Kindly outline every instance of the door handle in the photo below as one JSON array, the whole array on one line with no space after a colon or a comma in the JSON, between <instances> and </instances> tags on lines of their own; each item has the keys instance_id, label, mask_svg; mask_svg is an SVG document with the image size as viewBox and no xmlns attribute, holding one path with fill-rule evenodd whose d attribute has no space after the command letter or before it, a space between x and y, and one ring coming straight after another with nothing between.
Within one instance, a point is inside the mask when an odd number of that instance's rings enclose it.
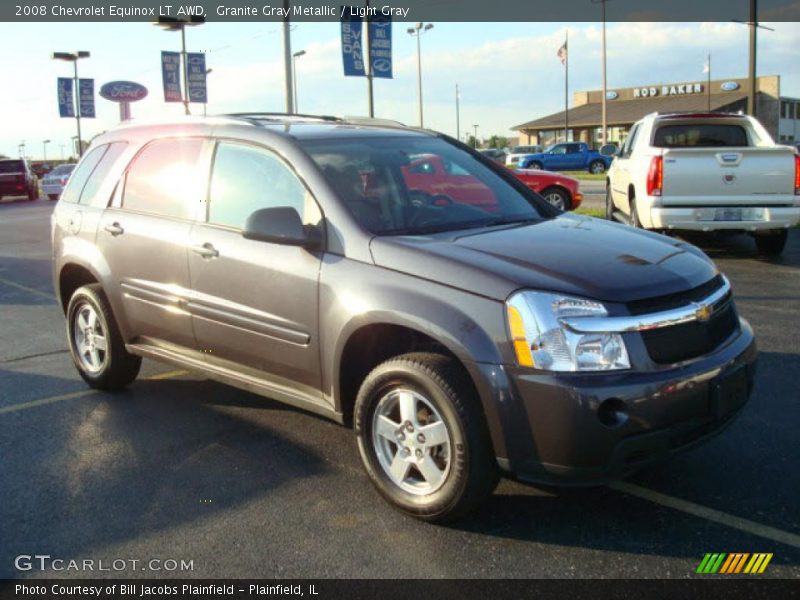
<instances>
[{"instance_id":1,"label":"door handle","mask_svg":"<svg viewBox=\"0 0 800 600\"><path fill-rule=\"evenodd\" d=\"M115 237L124 233L124 229L120 226L118 222L113 223L105 226L104 229L108 232Z\"/></svg>"},{"instance_id":2,"label":"door handle","mask_svg":"<svg viewBox=\"0 0 800 600\"><path fill-rule=\"evenodd\" d=\"M207 243L200 245L191 246L191 250L202 257L206 259L215 258L219 256L219 253L212 244L207 242Z\"/></svg>"}]
</instances>

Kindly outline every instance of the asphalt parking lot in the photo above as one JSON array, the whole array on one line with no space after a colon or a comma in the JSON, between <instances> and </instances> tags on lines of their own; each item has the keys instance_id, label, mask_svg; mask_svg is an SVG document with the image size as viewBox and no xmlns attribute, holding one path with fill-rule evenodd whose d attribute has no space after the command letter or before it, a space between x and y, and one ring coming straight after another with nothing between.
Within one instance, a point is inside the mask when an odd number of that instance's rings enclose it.
<instances>
[{"instance_id":1,"label":"asphalt parking lot","mask_svg":"<svg viewBox=\"0 0 800 600\"><path fill-rule=\"evenodd\" d=\"M35 202L0 203L0 528L0 578L54 576L207 577L490 577L691 577L706 552L767 552L775 554L764 576L800 577L800 434L800 391L800 229L793 230L783 259L773 262L760 261L749 238L699 241L733 282L740 312L754 325L760 350L758 378L753 398L740 417L721 437L611 487L568 490L538 489L503 480L491 501L470 519L447 527L424 525L394 511L374 491L360 465L352 432L331 422L161 364L146 362L139 380L118 395L90 392L76 374L65 346L63 316L54 299L50 277L49 215L54 204L40 199ZM153 571L127 565L123 571L17 571L14 558L37 553L68 560L192 560L191 572Z\"/></svg>"}]
</instances>

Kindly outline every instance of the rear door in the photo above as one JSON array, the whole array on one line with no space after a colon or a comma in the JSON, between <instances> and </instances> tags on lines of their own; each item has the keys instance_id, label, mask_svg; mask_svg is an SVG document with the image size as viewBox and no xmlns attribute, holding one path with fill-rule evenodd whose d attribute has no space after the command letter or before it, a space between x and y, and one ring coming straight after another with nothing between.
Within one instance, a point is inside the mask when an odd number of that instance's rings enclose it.
<instances>
[{"instance_id":1,"label":"rear door","mask_svg":"<svg viewBox=\"0 0 800 600\"><path fill-rule=\"evenodd\" d=\"M209 360L222 365L226 360L249 368L253 375L289 389L299 388L308 396L322 398L318 331L318 282L322 253L297 247L244 239L242 230L248 216L257 209L282 206L294 206L307 226L319 226L322 214L313 196L288 164L274 152L262 146L223 140L218 143L213 161L205 222L196 223L190 232L188 257L191 280L192 298L189 304L199 348Z\"/></svg>"},{"instance_id":2,"label":"rear door","mask_svg":"<svg viewBox=\"0 0 800 600\"><path fill-rule=\"evenodd\" d=\"M129 341L143 341L157 345L173 345L194 348L195 343L190 316L186 309L189 287L187 246L192 223L200 207L204 191L203 178L199 176L198 165L205 142L199 138L168 138L150 142L139 152L120 181L114 201L101 217L97 235L97 245L106 259L113 279L115 301L123 308L118 312Z\"/></svg>"},{"instance_id":3,"label":"rear door","mask_svg":"<svg viewBox=\"0 0 800 600\"><path fill-rule=\"evenodd\" d=\"M613 161L613 171L610 175L610 184L613 200L616 207L620 208L630 214L630 209L628 195L628 189L632 180L630 171L631 167L631 158L632 152L642 125L638 123L634 125L620 151L620 154Z\"/></svg>"}]
</instances>

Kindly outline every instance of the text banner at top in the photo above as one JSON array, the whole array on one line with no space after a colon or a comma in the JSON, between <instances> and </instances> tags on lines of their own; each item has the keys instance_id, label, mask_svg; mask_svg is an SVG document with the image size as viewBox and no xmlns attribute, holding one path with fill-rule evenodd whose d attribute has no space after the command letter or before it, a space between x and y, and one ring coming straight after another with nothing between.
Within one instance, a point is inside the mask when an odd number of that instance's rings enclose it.
<instances>
[{"instance_id":1,"label":"text banner at top","mask_svg":"<svg viewBox=\"0 0 800 600\"><path fill-rule=\"evenodd\" d=\"M367 21L376 17L387 17L399 22L431 21L436 22L583 22L599 21L602 17L600 4L582 0L457 0L442 2L426 0L372 0L368 6L342 6L341 1L329 2L322 0L294 0L288 3L288 9L278 0L193 0L191 4L163 4L156 0L138 0L134 3L115 0L39 0L30 3L0 2L0 21L17 22L155 22L160 17L183 18L202 17L209 21L246 22L268 21L333 22L344 20L343 10L356 11L353 15ZM616 0L606 6L607 21L665 21L680 22L715 21L719 22L750 21L750 3L745 0L706 0L699 2L692 0ZM800 3L795 0L759 0L756 20L760 22L800 21Z\"/></svg>"}]
</instances>

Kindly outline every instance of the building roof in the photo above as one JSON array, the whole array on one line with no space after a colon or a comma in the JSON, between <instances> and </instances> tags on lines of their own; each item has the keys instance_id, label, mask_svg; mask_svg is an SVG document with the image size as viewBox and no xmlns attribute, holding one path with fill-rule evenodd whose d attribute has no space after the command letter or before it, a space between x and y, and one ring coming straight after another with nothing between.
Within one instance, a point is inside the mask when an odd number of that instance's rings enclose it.
<instances>
[{"instance_id":1,"label":"building roof","mask_svg":"<svg viewBox=\"0 0 800 600\"><path fill-rule=\"evenodd\" d=\"M623 100L607 100L607 122L608 126L629 125L649 114L655 112L665 113L686 111L707 110L709 97L704 94L682 95L646 99ZM581 105L569 110L569 127L596 127L602 122L602 106L600 102ZM542 130L563 128L565 121L565 110L512 127L513 130ZM711 94L711 110L718 110L747 98L747 92Z\"/></svg>"}]
</instances>

